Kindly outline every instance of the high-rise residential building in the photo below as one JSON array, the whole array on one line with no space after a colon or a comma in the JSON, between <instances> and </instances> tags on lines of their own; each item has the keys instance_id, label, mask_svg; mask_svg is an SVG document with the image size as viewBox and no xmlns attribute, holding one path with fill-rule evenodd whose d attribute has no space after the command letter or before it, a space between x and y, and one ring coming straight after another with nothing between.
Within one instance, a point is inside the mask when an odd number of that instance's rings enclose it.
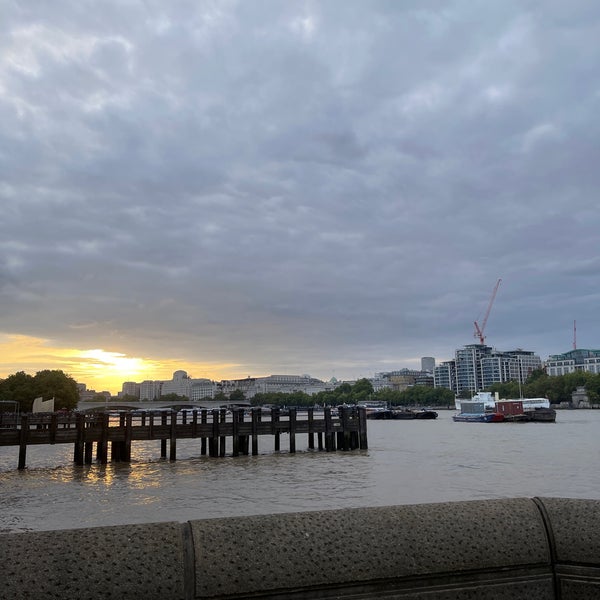
<instances>
[{"instance_id":1,"label":"high-rise residential building","mask_svg":"<svg viewBox=\"0 0 600 600\"><path fill-rule=\"evenodd\" d=\"M456 350L454 361L443 362L434 369L434 383L436 387L446 387L458 394L467 389L472 393L486 389L495 383L503 383L514 380L524 382L533 370L541 368L542 364L541 359L532 352L519 349L513 351L501 352L482 344L471 344Z\"/></svg>"}]
</instances>

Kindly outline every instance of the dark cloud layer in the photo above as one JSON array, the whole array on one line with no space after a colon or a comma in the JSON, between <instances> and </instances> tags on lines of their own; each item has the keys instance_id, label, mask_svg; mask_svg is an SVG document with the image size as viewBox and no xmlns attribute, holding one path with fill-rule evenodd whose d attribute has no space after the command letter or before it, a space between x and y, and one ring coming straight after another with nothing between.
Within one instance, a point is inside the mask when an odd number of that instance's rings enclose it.
<instances>
[{"instance_id":1,"label":"dark cloud layer","mask_svg":"<svg viewBox=\"0 0 600 600\"><path fill-rule=\"evenodd\" d=\"M484 312L497 277L504 279L486 329L489 343L501 349L527 348L545 357L571 348L573 319L577 319L579 346L600 347L598 229L600 73L599 68L600 8L589 2L391 2L385 1L119 2L7 2L0 25L0 300L0 331L48 338L75 347L98 347L147 357L178 356L195 361L225 361L240 364L240 373L308 372L321 377L362 375L408 365L423 354L449 359L455 348L473 341L473 321Z\"/></svg>"}]
</instances>

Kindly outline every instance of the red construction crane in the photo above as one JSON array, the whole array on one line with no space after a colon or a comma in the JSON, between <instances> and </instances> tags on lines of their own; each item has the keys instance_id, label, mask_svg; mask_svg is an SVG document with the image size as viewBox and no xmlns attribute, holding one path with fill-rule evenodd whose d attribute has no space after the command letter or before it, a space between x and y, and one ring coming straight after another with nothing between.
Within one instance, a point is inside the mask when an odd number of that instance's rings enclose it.
<instances>
[{"instance_id":1,"label":"red construction crane","mask_svg":"<svg viewBox=\"0 0 600 600\"><path fill-rule=\"evenodd\" d=\"M485 345L485 339L484 332L487 321L494 301L500 284L502 280L498 279L494 288L484 317L481 326L480 326L476 320L474 323L475 328L474 337L479 338L480 344Z\"/></svg>"}]
</instances>

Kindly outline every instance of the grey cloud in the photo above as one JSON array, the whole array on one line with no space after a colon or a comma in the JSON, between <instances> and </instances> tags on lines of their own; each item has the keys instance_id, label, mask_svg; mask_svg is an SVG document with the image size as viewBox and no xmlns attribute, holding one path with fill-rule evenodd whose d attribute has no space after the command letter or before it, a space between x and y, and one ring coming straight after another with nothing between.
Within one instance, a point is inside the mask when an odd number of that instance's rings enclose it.
<instances>
[{"instance_id":1,"label":"grey cloud","mask_svg":"<svg viewBox=\"0 0 600 600\"><path fill-rule=\"evenodd\" d=\"M63 1L11 7L3 24L0 65L0 193L3 197L0 245L3 255L0 330L60 339L80 347L110 344L117 350L159 356L164 350L194 360L228 360L263 373L284 368L326 376L348 364L348 376L430 354L446 360L456 347L472 341L472 323L487 302L496 278L504 279L488 328L488 341L500 347L525 347L545 355L565 350L564 320L579 319L582 343L597 345L595 256L599 230L595 194L598 187L598 11L588 3L476 3L455 2L198 3L105 3L102 8Z\"/></svg>"}]
</instances>

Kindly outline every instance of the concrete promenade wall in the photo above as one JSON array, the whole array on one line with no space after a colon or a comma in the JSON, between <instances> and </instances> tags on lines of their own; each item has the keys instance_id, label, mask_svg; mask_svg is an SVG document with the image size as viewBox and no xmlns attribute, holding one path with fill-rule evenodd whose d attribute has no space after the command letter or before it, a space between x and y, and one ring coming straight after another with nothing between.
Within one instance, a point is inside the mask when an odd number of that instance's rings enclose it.
<instances>
[{"instance_id":1,"label":"concrete promenade wall","mask_svg":"<svg viewBox=\"0 0 600 600\"><path fill-rule=\"evenodd\" d=\"M519 498L353 509L134 525L0 535L0 598L8 600L31 599L134 599L139 600L263 598L280 599L326 599L341 598L423 600L508 600L592 600L600 599L600 501L550 498Z\"/></svg>"}]
</instances>

